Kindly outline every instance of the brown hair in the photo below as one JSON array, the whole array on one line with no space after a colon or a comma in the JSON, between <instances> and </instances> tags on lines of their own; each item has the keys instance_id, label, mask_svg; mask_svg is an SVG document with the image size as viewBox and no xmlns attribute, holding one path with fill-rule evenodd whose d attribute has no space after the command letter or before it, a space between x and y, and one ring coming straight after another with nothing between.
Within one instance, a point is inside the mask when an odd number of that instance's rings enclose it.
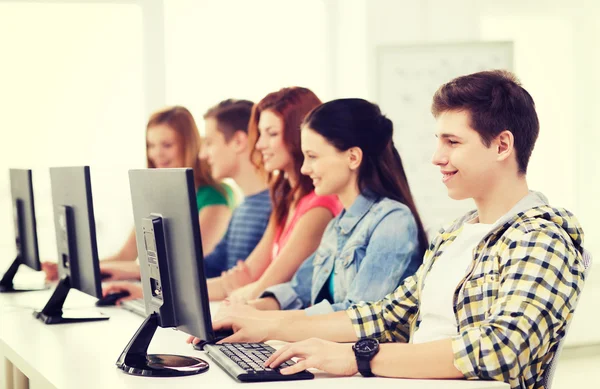
<instances>
[{"instance_id":1,"label":"brown hair","mask_svg":"<svg viewBox=\"0 0 600 389\"><path fill-rule=\"evenodd\" d=\"M434 95L431 109L433 116L437 117L447 111L465 111L469 113L472 128L478 132L485 146L489 147L493 139L506 129L514 135L514 144L520 174L525 174L529 160L539 133L539 122L532 97L521 85L518 79L510 72L503 70L493 70L480 72L456 78L441 86Z\"/></svg>"},{"instance_id":2,"label":"brown hair","mask_svg":"<svg viewBox=\"0 0 600 389\"><path fill-rule=\"evenodd\" d=\"M202 186L210 185L225 195L223 188L212 178L209 165L201 162L199 156L201 144L201 140L197 126L191 113L185 107L179 106L174 106L162 109L152 114L147 124L146 133L150 127L160 125L166 125L175 131L177 135L178 141L184 151L184 161L185 167L193 168L195 185L196 189ZM147 167L152 169L156 167L149 158L147 153Z\"/></svg>"},{"instance_id":3,"label":"brown hair","mask_svg":"<svg viewBox=\"0 0 600 389\"><path fill-rule=\"evenodd\" d=\"M297 185L292 188L288 180L281 174L269 174L271 197L273 205L273 216L277 224L282 223L295 200L303 197L314 189L312 181L309 177L302 175L300 171L303 161L303 156L300 143L300 126L306 114L321 103L318 97L309 89L300 87L288 87L267 95L261 101L254 105L248 127L249 138L252 145L251 160L257 167L262 166L262 154L255 148L259 137L258 125L261 113L266 110L270 110L282 120L284 125L283 132L283 140L292 157L293 169L298 179Z\"/></svg>"},{"instance_id":4,"label":"brown hair","mask_svg":"<svg viewBox=\"0 0 600 389\"><path fill-rule=\"evenodd\" d=\"M253 102L246 100L227 99L208 109L204 115L203 119L213 118L216 120L218 129L224 136L226 141L229 141L236 131L248 132L248 126L253 106Z\"/></svg>"}]
</instances>

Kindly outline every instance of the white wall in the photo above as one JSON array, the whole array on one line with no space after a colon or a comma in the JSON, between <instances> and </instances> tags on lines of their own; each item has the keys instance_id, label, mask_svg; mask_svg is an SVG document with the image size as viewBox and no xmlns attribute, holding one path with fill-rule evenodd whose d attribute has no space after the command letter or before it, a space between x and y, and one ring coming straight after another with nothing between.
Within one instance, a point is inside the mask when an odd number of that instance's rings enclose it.
<instances>
[{"instance_id":1,"label":"white wall","mask_svg":"<svg viewBox=\"0 0 600 389\"><path fill-rule=\"evenodd\" d=\"M324 101L331 98L331 92L326 3L320 0L298 1L285 4L277 0L239 1L143 0L51 1L44 3L37 1L0 1L0 48L2 55L0 104L3 108L3 131L8 140L0 158L0 220L8 221L0 225L0 248L14 248L8 177L8 167L33 168L40 254L43 260L54 260L56 251L53 227L48 166L91 165L99 255L103 258L119 249L133 224L127 170L145 167L145 126L149 113L164 106L178 104L189 107L203 132L202 113L224 98L247 98L257 101L268 93L285 86L297 85L309 87Z\"/></svg>"},{"instance_id":2,"label":"white wall","mask_svg":"<svg viewBox=\"0 0 600 389\"><path fill-rule=\"evenodd\" d=\"M8 167L33 168L40 253L43 258L54 258L56 254L48 166L92 165L92 189L99 194L95 201L100 243L123 241L124 229L131 229L127 177L127 169L144 165L144 110L142 46L142 19L140 9L136 4L110 4L12 3L0 2L0 49L3 54L0 76L4 147L0 156L0 194L1 198L0 219L4 221L0 226L0 247L14 247L8 178Z\"/></svg>"},{"instance_id":3,"label":"white wall","mask_svg":"<svg viewBox=\"0 0 600 389\"><path fill-rule=\"evenodd\" d=\"M286 86L301 86L310 88L324 101L331 99L332 86L329 80L327 15L325 3L321 0L290 1L268 0L241 1L237 0L203 1L191 0L174 0L165 2L166 68L167 77L166 100L168 104L179 104L187 106L197 119L201 133L203 129L202 115L210 107L226 98L242 98L258 101L267 94Z\"/></svg>"}]
</instances>

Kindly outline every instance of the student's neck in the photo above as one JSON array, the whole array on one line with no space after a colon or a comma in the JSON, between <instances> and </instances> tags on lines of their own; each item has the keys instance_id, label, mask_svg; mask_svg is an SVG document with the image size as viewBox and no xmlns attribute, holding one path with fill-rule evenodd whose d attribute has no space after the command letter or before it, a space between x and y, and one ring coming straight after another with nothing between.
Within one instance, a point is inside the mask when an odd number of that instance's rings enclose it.
<instances>
[{"instance_id":1,"label":"student's neck","mask_svg":"<svg viewBox=\"0 0 600 389\"><path fill-rule=\"evenodd\" d=\"M266 177L260 172L250 163L241 163L236 172L232 177L232 178L236 183L243 193L245 197L260 193L268 188Z\"/></svg>"},{"instance_id":2,"label":"student's neck","mask_svg":"<svg viewBox=\"0 0 600 389\"><path fill-rule=\"evenodd\" d=\"M345 190L337 194L339 200L342 204L345 210L349 209L359 196L360 192L356 183L348 186Z\"/></svg>"},{"instance_id":3,"label":"student's neck","mask_svg":"<svg viewBox=\"0 0 600 389\"><path fill-rule=\"evenodd\" d=\"M488 224L493 224L504 215L522 199L527 195L529 191L525 176L520 176L516 181L514 177L501 179L495 182L492 188L489 188L483 196L474 199L478 212L479 223Z\"/></svg>"},{"instance_id":4,"label":"student's neck","mask_svg":"<svg viewBox=\"0 0 600 389\"><path fill-rule=\"evenodd\" d=\"M299 182L299 178L293 170L294 169L290 169L288 170L284 170L284 172L285 176L289 183L291 188L293 188L297 186Z\"/></svg>"}]
</instances>

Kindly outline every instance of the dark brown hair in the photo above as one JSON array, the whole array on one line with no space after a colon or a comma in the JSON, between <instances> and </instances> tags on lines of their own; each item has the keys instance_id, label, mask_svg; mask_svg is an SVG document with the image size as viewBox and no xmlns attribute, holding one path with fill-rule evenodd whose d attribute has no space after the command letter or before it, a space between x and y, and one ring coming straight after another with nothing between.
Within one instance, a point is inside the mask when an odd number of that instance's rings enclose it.
<instances>
[{"instance_id":1,"label":"dark brown hair","mask_svg":"<svg viewBox=\"0 0 600 389\"><path fill-rule=\"evenodd\" d=\"M163 124L167 126L176 132L179 144L184 152L184 159L185 167L193 168L195 185L196 189L202 186L210 185L225 195L223 188L212 178L209 165L200 161L199 155L201 144L201 140L195 120L189 110L181 106L174 106L162 109L152 114L148 122L146 132L151 127ZM156 167L147 156L147 167L152 169Z\"/></svg>"},{"instance_id":2,"label":"dark brown hair","mask_svg":"<svg viewBox=\"0 0 600 389\"><path fill-rule=\"evenodd\" d=\"M254 105L248 128L249 140L252 145L251 159L255 166L262 166L262 154L255 148L259 137L258 125L261 113L266 110L273 112L284 122L283 139L286 147L292 157L293 169L298 179L297 185L292 188L282 172L278 174L269 173L271 198L273 205L273 212L272 216L277 224L283 223L291 206L294 201L303 197L314 189L312 181L309 177L302 175L300 171L303 161L303 156L300 143L300 126L306 114L322 103L310 89L299 87L288 87L267 95L261 101Z\"/></svg>"},{"instance_id":3,"label":"dark brown hair","mask_svg":"<svg viewBox=\"0 0 600 389\"><path fill-rule=\"evenodd\" d=\"M532 97L521 85L518 79L510 72L503 70L493 70L480 72L456 78L440 87L434 95L431 110L435 118L447 111L465 111L469 113L472 128L479 133L482 143L488 148L493 139L506 129L514 135L514 144L520 174L525 174L529 160L539 133L539 122Z\"/></svg>"},{"instance_id":4,"label":"dark brown hair","mask_svg":"<svg viewBox=\"0 0 600 389\"><path fill-rule=\"evenodd\" d=\"M248 100L227 99L221 102L207 110L203 117L204 119L213 118L216 120L218 130L223 134L226 141L228 142L237 130L238 131L248 132L248 125L254 103Z\"/></svg>"},{"instance_id":5,"label":"dark brown hair","mask_svg":"<svg viewBox=\"0 0 600 389\"><path fill-rule=\"evenodd\" d=\"M328 142L339 150L344 151L354 147L360 148L364 154L358 173L358 188L363 195L389 198L405 205L409 208L415 220L417 227L420 255L421 260L428 245L428 241L410 189L401 158L393 142L393 125L390 119L383 115L378 106L365 100L353 98L335 100L325 103L311 111L304 120L303 127L314 131L324 137Z\"/></svg>"}]
</instances>

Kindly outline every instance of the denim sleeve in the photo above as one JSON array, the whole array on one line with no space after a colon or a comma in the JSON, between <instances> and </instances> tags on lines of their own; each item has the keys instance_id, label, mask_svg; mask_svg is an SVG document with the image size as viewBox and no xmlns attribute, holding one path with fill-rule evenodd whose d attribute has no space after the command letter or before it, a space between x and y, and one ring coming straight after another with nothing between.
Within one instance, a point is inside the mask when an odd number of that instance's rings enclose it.
<instances>
[{"instance_id":1,"label":"denim sleeve","mask_svg":"<svg viewBox=\"0 0 600 389\"><path fill-rule=\"evenodd\" d=\"M406 209L394 209L383 217L375 227L370 238L363 260L343 302L331 304L329 308L333 311L346 310L352 305L363 301L367 302L380 300L393 291L407 277L411 275L405 270L415 268L411 264L420 259L418 253L418 236L416 223L410 211ZM323 306L318 310L327 308Z\"/></svg>"},{"instance_id":2,"label":"denim sleeve","mask_svg":"<svg viewBox=\"0 0 600 389\"><path fill-rule=\"evenodd\" d=\"M278 302L281 310L294 310L301 309L310 305L313 268L313 261L315 254L314 252L310 257L306 259L298 269L290 282L277 285L267 288L260 297L266 297L270 296L275 298Z\"/></svg>"},{"instance_id":3,"label":"denim sleeve","mask_svg":"<svg viewBox=\"0 0 600 389\"><path fill-rule=\"evenodd\" d=\"M227 243L228 231L210 254L204 257L205 278L211 278L220 276L223 271L227 269Z\"/></svg>"}]
</instances>

